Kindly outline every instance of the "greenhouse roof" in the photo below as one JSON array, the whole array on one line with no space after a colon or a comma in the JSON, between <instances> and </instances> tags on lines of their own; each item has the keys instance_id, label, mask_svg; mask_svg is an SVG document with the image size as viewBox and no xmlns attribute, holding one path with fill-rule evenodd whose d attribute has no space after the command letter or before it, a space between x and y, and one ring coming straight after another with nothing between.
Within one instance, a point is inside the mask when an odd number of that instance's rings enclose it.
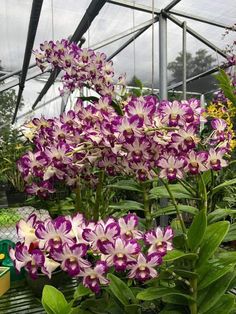
<instances>
[{"instance_id":1,"label":"greenhouse roof","mask_svg":"<svg viewBox=\"0 0 236 314\"><path fill-rule=\"evenodd\" d=\"M35 1L0 0L1 8L0 14L1 22L0 34L2 41L0 48L1 74L5 76L4 84L0 85L0 92L14 87L18 90L19 85L26 105L23 112L16 112L18 119L24 112L29 111L34 103L36 109L42 107L37 112L37 116L45 111L45 104L52 103L46 108L49 116L60 112L61 102L58 90L59 82L51 80L46 96L42 91L48 80L48 74L41 74L40 70L35 66L34 55L27 59L27 52L31 54L31 47L36 50L41 42L48 40L59 40L63 38L71 38L82 44L80 37L84 37L83 47L89 47L99 51L105 52L108 57L112 58L117 75L126 72L128 82L135 76L141 80L145 86L163 89L166 83L170 90L182 85L173 81L172 73L166 70L168 64L174 61L183 48L183 38L186 38L186 51L195 56L200 49L205 49L213 61L206 64L204 72L200 67L196 76L202 72L211 73L224 62L226 54L225 50L235 39L235 31L230 31L225 37L226 29L231 29L235 22L236 10L236 2L232 0L217 0L213 1L201 0L197 1L189 0L138 0L134 1L118 0L102 1L76 0L53 0ZM167 39L167 51L163 50ZM206 91L190 90L202 93ZM165 38L165 27L168 35ZM165 75L167 71L167 77L165 83Z\"/></svg>"}]
</instances>

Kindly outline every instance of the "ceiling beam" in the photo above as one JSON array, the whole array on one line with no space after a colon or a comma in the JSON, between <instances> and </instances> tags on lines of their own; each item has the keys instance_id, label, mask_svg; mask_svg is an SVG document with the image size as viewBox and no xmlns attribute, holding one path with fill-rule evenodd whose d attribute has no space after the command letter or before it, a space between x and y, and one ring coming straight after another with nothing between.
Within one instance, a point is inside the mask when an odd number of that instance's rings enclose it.
<instances>
[{"instance_id":1,"label":"ceiling beam","mask_svg":"<svg viewBox=\"0 0 236 314\"><path fill-rule=\"evenodd\" d=\"M211 25L226 29L234 31L236 31L236 29L234 27L221 23L218 22L210 19L201 17L187 13L180 11L176 10L172 10L168 12L170 13L179 16L183 17L197 21Z\"/></svg>"},{"instance_id":2,"label":"ceiling beam","mask_svg":"<svg viewBox=\"0 0 236 314\"><path fill-rule=\"evenodd\" d=\"M20 77L18 94L17 99L16 105L12 120L12 124L13 124L17 115L18 110L22 96L23 90L24 90L25 82L28 70L30 60L34 43L38 25L39 20L43 3L43 0L33 0L31 11L30 19L28 29L27 39L26 44L23 63L22 69Z\"/></svg>"},{"instance_id":3,"label":"ceiling beam","mask_svg":"<svg viewBox=\"0 0 236 314\"><path fill-rule=\"evenodd\" d=\"M182 0L173 0L172 2L167 5L164 9L164 11L168 12L169 11Z\"/></svg>"},{"instance_id":4,"label":"ceiling beam","mask_svg":"<svg viewBox=\"0 0 236 314\"><path fill-rule=\"evenodd\" d=\"M13 72L8 73L5 75L0 77L0 82L5 80L11 77L16 75L20 75L22 71L22 69L18 70L17 70ZM36 67L37 64L35 63L31 65L27 68L29 69L34 68L32 67Z\"/></svg>"},{"instance_id":5,"label":"ceiling beam","mask_svg":"<svg viewBox=\"0 0 236 314\"><path fill-rule=\"evenodd\" d=\"M148 25L137 32L121 46L112 54L107 58L107 61L111 60L113 58L119 53L123 50L131 43L143 33L153 24L151 23L152 24ZM156 16L154 19L154 23L156 23L159 19L160 18Z\"/></svg>"},{"instance_id":6,"label":"ceiling beam","mask_svg":"<svg viewBox=\"0 0 236 314\"><path fill-rule=\"evenodd\" d=\"M132 28L130 28L120 33L106 39L98 43L93 44L91 47L94 50L96 50L106 46L110 44L134 33L147 26L148 26L152 25L153 21L153 19L151 19L149 20L136 26Z\"/></svg>"},{"instance_id":7,"label":"ceiling beam","mask_svg":"<svg viewBox=\"0 0 236 314\"><path fill-rule=\"evenodd\" d=\"M153 12L153 8L150 6L148 6L136 3L130 1L122 0L108 0L107 2L112 4L120 6L131 9L143 12L152 14ZM154 14L160 14L161 11L157 9L154 8Z\"/></svg>"},{"instance_id":8,"label":"ceiling beam","mask_svg":"<svg viewBox=\"0 0 236 314\"><path fill-rule=\"evenodd\" d=\"M73 42L78 43L82 38L82 37L89 28L91 24L100 11L107 1L105 0L92 0L92 1L86 11L75 31L71 38L70 37L70 42ZM56 68L58 69L53 70L48 80L37 98L32 107L33 110L50 88L58 75L60 73L60 69Z\"/></svg>"},{"instance_id":9,"label":"ceiling beam","mask_svg":"<svg viewBox=\"0 0 236 314\"><path fill-rule=\"evenodd\" d=\"M189 83L204 77L212 74L219 71L221 69L226 69L232 66L233 65L224 65L220 66L216 66L214 67L213 68L201 73L190 78L186 79L186 83ZM176 83L168 87L168 90L171 90L182 86L183 84L182 80L181 82Z\"/></svg>"},{"instance_id":10,"label":"ceiling beam","mask_svg":"<svg viewBox=\"0 0 236 314\"><path fill-rule=\"evenodd\" d=\"M196 38L210 48L222 56L223 56L226 60L228 56L227 55L224 51L216 46L211 42L207 39L201 35L193 29L188 26L186 26L186 31L194 37ZM182 28L183 28L183 22L178 19L171 14L165 11L162 13L174 23Z\"/></svg>"}]
</instances>

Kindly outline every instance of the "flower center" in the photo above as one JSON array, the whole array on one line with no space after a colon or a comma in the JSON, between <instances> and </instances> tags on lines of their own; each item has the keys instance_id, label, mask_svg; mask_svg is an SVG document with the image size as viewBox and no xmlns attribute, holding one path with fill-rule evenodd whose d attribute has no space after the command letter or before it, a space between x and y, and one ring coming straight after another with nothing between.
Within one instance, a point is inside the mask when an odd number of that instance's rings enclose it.
<instances>
[{"instance_id":1,"label":"flower center","mask_svg":"<svg viewBox=\"0 0 236 314\"><path fill-rule=\"evenodd\" d=\"M212 165L216 165L218 162L218 160L216 159L212 160L211 159L211 163Z\"/></svg>"},{"instance_id":2,"label":"flower center","mask_svg":"<svg viewBox=\"0 0 236 314\"><path fill-rule=\"evenodd\" d=\"M116 254L119 259L123 258L124 256L124 254L123 253L119 253L117 254Z\"/></svg>"},{"instance_id":3,"label":"flower center","mask_svg":"<svg viewBox=\"0 0 236 314\"><path fill-rule=\"evenodd\" d=\"M70 263L73 263L77 261L76 257L70 257L69 259Z\"/></svg>"},{"instance_id":4,"label":"flower center","mask_svg":"<svg viewBox=\"0 0 236 314\"><path fill-rule=\"evenodd\" d=\"M107 240L108 239L104 236L99 239L103 242Z\"/></svg>"},{"instance_id":5,"label":"flower center","mask_svg":"<svg viewBox=\"0 0 236 314\"><path fill-rule=\"evenodd\" d=\"M132 232L130 230L126 232L125 235L130 236L132 235Z\"/></svg>"},{"instance_id":6,"label":"flower center","mask_svg":"<svg viewBox=\"0 0 236 314\"><path fill-rule=\"evenodd\" d=\"M146 267L142 265L142 266L139 267L139 269L141 272L145 271Z\"/></svg>"},{"instance_id":7,"label":"flower center","mask_svg":"<svg viewBox=\"0 0 236 314\"><path fill-rule=\"evenodd\" d=\"M56 242L60 242L61 240L59 236L57 236L53 238L53 241Z\"/></svg>"}]
</instances>

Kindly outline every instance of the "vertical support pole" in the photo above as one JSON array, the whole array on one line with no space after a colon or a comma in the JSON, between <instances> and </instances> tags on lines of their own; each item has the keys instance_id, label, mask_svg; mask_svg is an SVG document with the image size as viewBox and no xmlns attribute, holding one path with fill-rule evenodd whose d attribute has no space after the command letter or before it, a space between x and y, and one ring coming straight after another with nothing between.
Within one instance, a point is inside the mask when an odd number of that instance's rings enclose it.
<instances>
[{"instance_id":1,"label":"vertical support pole","mask_svg":"<svg viewBox=\"0 0 236 314\"><path fill-rule=\"evenodd\" d=\"M202 108L205 108L205 104L206 106L205 101L205 96L203 93L200 97L200 104ZM204 128L204 122L201 122L200 127L200 131L201 133Z\"/></svg>"},{"instance_id":2,"label":"vertical support pole","mask_svg":"<svg viewBox=\"0 0 236 314\"><path fill-rule=\"evenodd\" d=\"M159 82L160 80L159 86L159 90L160 100L167 100L168 96L167 89L167 18L161 13L159 17ZM168 225L168 216L164 215L160 217L160 226L164 227L164 226ZM168 200L163 198L164 199L160 199L160 207L166 207L168 204Z\"/></svg>"},{"instance_id":3,"label":"vertical support pole","mask_svg":"<svg viewBox=\"0 0 236 314\"><path fill-rule=\"evenodd\" d=\"M187 88L186 87L187 71L187 67L186 52L186 38L187 32L186 30L187 26L185 20L183 23L183 30L182 45L182 49L183 67L183 80L182 93L183 91L182 98L184 100L186 100L186 92Z\"/></svg>"},{"instance_id":4,"label":"vertical support pole","mask_svg":"<svg viewBox=\"0 0 236 314\"><path fill-rule=\"evenodd\" d=\"M159 89L160 91L160 100L164 100L168 98L167 91L167 18L161 13L160 12L159 21L159 77L160 85Z\"/></svg>"}]
</instances>

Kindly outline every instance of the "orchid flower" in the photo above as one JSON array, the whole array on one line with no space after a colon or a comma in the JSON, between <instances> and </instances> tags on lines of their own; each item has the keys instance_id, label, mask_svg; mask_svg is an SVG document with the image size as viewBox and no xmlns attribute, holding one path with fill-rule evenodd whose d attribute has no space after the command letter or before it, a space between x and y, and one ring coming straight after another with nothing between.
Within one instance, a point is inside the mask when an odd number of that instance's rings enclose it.
<instances>
[{"instance_id":1,"label":"orchid flower","mask_svg":"<svg viewBox=\"0 0 236 314\"><path fill-rule=\"evenodd\" d=\"M18 222L16 225L17 233L20 239L23 240L24 240L24 242L27 247L33 242L38 240L37 236L35 234L35 228L37 224L37 218L36 214L31 214L26 221L22 219L18 221Z\"/></svg>"},{"instance_id":2,"label":"orchid flower","mask_svg":"<svg viewBox=\"0 0 236 314\"><path fill-rule=\"evenodd\" d=\"M119 218L118 222L120 227L120 236L125 239L127 240L132 239L138 239L136 240L142 239L142 232L137 228L138 226L138 219L137 215L133 214L129 214L125 216L120 218Z\"/></svg>"},{"instance_id":3,"label":"orchid flower","mask_svg":"<svg viewBox=\"0 0 236 314\"><path fill-rule=\"evenodd\" d=\"M87 247L86 245L82 243L78 244L74 244L74 245L70 247L67 243L64 243L61 250L52 250L51 255L55 260L61 262L61 266L62 270L66 271L71 276L75 276L79 274L81 270L85 268L90 266L89 262L83 258L86 255L87 251Z\"/></svg>"},{"instance_id":4,"label":"orchid flower","mask_svg":"<svg viewBox=\"0 0 236 314\"><path fill-rule=\"evenodd\" d=\"M120 227L118 223L113 221L109 221L105 224L101 221L96 224L94 230L88 229L90 228L85 228L82 234L83 238L90 243L91 243L91 248L95 251L99 251L103 252L104 250L104 245L107 244L113 244L115 237L119 235L120 233Z\"/></svg>"},{"instance_id":5,"label":"orchid flower","mask_svg":"<svg viewBox=\"0 0 236 314\"><path fill-rule=\"evenodd\" d=\"M182 158L178 158L171 155L167 158L160 158L157 164L162 169L159 174L160 178L166 178L171 181L176 179L178 178L179 179L183 178L183 172L182 170L186 163L186 161Z\"/></svg>"},{"instance_id":6,"label":"orchid flower","mask_svg":"<svg viewBox=\"0 0 236 314\"><path fill-rule=\"evenodd\" d=\"M114 265L116 271L124 271L127 267L128 264L135 262L135 260L134 256L138 254L140 252L141 248L137 241L135 240L129 240L127 241L120 238L117 238L114 243L105 243L101 246L103 247L102 251L106 256L104 258L108 265L108 266L112 266Z\"/></svg>"},{"instance_id":7,"label":"orchid flower","mask_svg":"<svg viewBox=\"0 0 236 314\"><path fill-rule=\"evenodd\" d=\"M100 289L100 284L105 285L107 285L109 282L110 281L106 279L104 275L107 271L108 270L106 262L102 261L98 261L95 266L94 268L85 268L79 275L79 277L83 277L83 285L86 287L90 288L93 292L98 293L99 293Z\"/></svg>"},{"instance_id":8,"label":"orchid flower","mask_svg":"<svg viewBox=\"0 0 236 314\"><path fill-rule=\"evenodd\" d=\"M15 263L15 266L19 272L23 266L29 273L32 278L37 278L37 275L38 269L44 266L45 258L45 256L41 250L37 249L33 250L30 255L28 251L28 247L24 245L24 243L15 247L15 262L16 260L22 263Z\"/></svg>"},{"instance_id":9,"label":"orchid flower","mask_svg":"<svg viewBox=\"0 0 236 314\"><path fill-rule=\"evenodd\" d=\"M197 152L191 151L188 156L187 163L188 161L188 163L185 168L185 170L189 171L190 173L194 175L205 171L209 169L206 166L206 161L208 157L208 154L205 152L201 152L203 151Z\"/></svg>"},{"instance_id":10,"label":"orchid flower","mask_svg":"<svg viewBox=\"0 0 236 314\"><path fill-rule=\"evenodd\" d=\"M129 278L134 278L142 282L152 278L154 278L158 276L157 270L154 268L162 263L162 259L160 255L156 253L149 254L146 258L141 252L138 256L137 261L136 263L129 266L127 267L131 270L128 275Z\"/></svg>"},{"instance_id":11,"label":"orchid flower","mask_svg":"<svg viewBox=\"0 0 236 314\"><path fill-rule=\"evenodd\" d=\"M163 231L159 226L155 230L151 230L145 233L144 236L144 240L146 244L150 245L148 252L149 254L153 253L157 253L162 256L164 256L165 255L167 251L172 250L172 245L173 231L170 227L166 227Z\"/></svg>"},{"instance_id":12,"label":"orchid flower","mask_svg":"<svg viewBox=\"0 0 236 314\"><path fill-rule=\"evenodd\" d=\"M38 224L35 233L36 235L39 239L39 246L41 249L45 249L49 251L52 250L60 250L63 244L66 243L73 245L74 243L70 235L70 233L72 226L70 221L63 217L58 217L53 221L49 219L46 222Z\"/></svg>"},{"instance_id":13,"label":"orchid flower","mask_svg":"<svg viewBox=\"0 0 236 314\"><path fill-rule=\"evenodd\" d=\"M217 171L227 166L227 164L226 160L223 159L224 154L225 156L225 151L224 149L220 149L216 150L212 148L209 151L208 159L207 160L206 165L208 169L211 169Z\"/></svg>"}]
</instances>

